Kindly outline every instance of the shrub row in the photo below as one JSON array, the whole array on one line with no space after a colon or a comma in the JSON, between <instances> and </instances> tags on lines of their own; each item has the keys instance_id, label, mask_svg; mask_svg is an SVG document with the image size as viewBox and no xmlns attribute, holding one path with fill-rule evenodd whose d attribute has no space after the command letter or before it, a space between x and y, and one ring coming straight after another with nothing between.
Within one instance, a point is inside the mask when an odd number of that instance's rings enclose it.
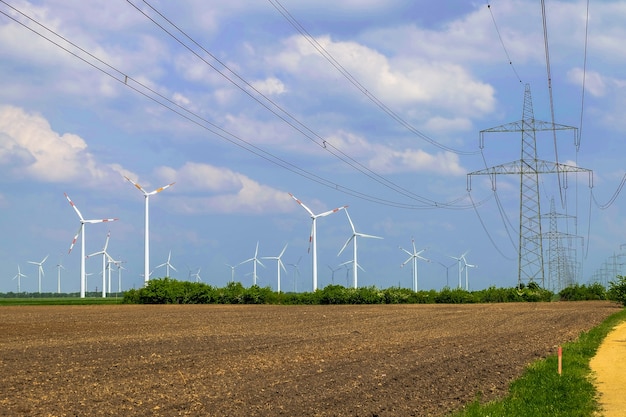
<instances>
[{"instance_id":1,"label":"shrub row","mask_svg":"<svg viewBox=\"0 0 626 417\"><path fill-rule=\"evenodd\" d=\"M470 303L531 302L550 301L554 298L554 294L535 285L530 285L523 288L501 288L491 287L484 290L470 292L462 289L445 288L440 291L433 290L416 292L406 288L393 287L385 289L379 289L375 287L348 288L338 285L330 285L314 292L296 293L278 293L267 287L252 286L246 289L241 283L233 282L222 288L213 287L208 284L174 280L170 278L152 279L145 288L128 290L124 295L123 303L150 304L313 304L319 305L342 304L423 304L442 303L449 304ZM560 296L563 300L603 299L595 285L591 291L587 287L581 286Z\"/></svg>"}]
</instances>

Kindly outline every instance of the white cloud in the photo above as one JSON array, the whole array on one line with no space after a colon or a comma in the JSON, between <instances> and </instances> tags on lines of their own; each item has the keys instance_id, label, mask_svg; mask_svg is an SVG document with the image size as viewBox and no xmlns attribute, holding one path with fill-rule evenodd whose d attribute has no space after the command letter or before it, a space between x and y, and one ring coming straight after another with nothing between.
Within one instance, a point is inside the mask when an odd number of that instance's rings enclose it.
<instances>
[{"instance_id":1,"label":"white cloud","mask_svg":"<svg viewBox=\"0 0 626 417\"><path fill-rule=\"evenodd\" d=\"M331 137L329 141L334 146L349 154L353 158L363 161L371 169L381 174L416 172L430 172L439 175L462 175L467 172L459 163L458 155L448 152L441 152L430 154L420 149L397 149L381 144L372 143L355 134L341 131Z\"/></svg>"},{"instance_id":2,"label":"white cloud","mask_svg":"<svg viewBox=\"0 0 626 417\"><path fill-rule=\"evenodd\" d=\"M103 184L112 175L119 172L122 168L118 165L108 165L99 163L93 154L88 151L86 142L80 137L70 133L60 134L54 131L46 119L39 115L26 113L23 109L11 106L2 106L0 110L0 164L8 167L11 177L20 179L25 178L39 181L56 183L63 182L78 182L82 184Z\"/></svg>"},{"instance_id":3,"label":"white cloud","mask_svg":"<svg viewBox=\"0 0 626 417\"><path fill-rule=\"evenodd\" d=\"M316 39L345 69L374 95L388 105L407 107L418 104L426 104L464 115L481 115L492 111L495 105L494 88L475 79L461 66L451 61L426 60L418 58L390 58L371 48L354 42L338 42L325 35ZM336 70L302 37L292 37L285 41L285 48L273 61L295 76L310 80L323 80L322 83L333 83L338 77Z\"/></svg>"},{"instance_id":4,"label":"white cloud","mask_svg":"<svg viewBox=\"0 0 626 417\"><path fill-rule=\"evenodd\" d=\"M177 169L170 167L160 167L156 170L156 174L164 182L176 181L176 192L183 195L176 198L175 210L188 214L209 213L237 213L262 214L268 211L279 212L292 211L294 206L288 193L259 183L243 174L224 168L202 163L189 162ZM207 192L212 195L204 196Z\"/></svg>"},{"instance_id":5,"label":"white cloud","mask_svg":"<svg viewBox=\"0 0 626 417\"><path fill-rule=\"evenodd\" d=\"M282 94L286 92L286 88L284 84L278 79L274 77L270 77L264 80L253 82L251 84L256 90L265 95L278 95Z\"/></svg>"},{"instance_id":6,"label":"white cloud","mask_svg":"<svg viewBox=\"0 0 626 417\"><path fill-rule=\"evenodd\" d=\"M583 81L583 75L585 80L585 91L590 94L596 97L602 97L606 95L607 91L607 83L602 75L595 71L587 71L585 74L581 68L574 68L567 72L567 78L570 83L576 86L581 86Z\"/></svg>"}]
</instances>

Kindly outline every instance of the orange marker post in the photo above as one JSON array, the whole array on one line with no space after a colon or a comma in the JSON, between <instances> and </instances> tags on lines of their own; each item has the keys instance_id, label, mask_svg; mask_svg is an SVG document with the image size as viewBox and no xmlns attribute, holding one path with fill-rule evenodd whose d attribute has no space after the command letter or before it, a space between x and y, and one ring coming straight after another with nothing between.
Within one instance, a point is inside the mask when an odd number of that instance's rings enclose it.
<instances>
[{"instance_id":1,"label":"orange marker post","mask_svg":"<svg viewBox=\"0 0 626 417\"><path fill-rule=\"evenodd\" d=\"M561 375L562 373L562 348L560 345L558 348L558 374Z\"/></svg>"}]
</instances>

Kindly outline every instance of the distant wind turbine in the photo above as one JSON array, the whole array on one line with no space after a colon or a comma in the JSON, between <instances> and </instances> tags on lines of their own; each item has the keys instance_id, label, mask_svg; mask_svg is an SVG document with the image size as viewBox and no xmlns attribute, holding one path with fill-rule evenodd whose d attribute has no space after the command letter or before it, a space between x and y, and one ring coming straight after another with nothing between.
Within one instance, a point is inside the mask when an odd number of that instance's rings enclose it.
<instances>
[{"instance_id":1,"label":"distant wind turbine","mask_svg":"<svg viewBox=\"0 0 626 417\"><path fill-rule=\"evenodd\" d=\"M341 265L339 267L335 268L333 268L329 265L327 265L328 267L331 271L331 281L334 286L334 278L335 272L339 271L341 268L342 270Z\"/></svg>"},{"instance_id":2,"label":"distant wind turbine","mask_svg":"<svg viewBox=\"0 0 626 417\"><path fill-rule=\"evenodd\" d=\"M13 280L17 279L17 284L18 294L21 293L21 278L26 277L28 276L22 273L21 272L19 264L18 265L18 273L12 278Z\"/></svg>"},{"instance_id":3,"label":"distant wind turbine","mask_svg":"<svg viewBox=\"0 0 626 417\"><path fill-rule=\"evenodd\" d=\"M195 273L191 274L191 276L195 278L196 282L201 282L202 280L200 276L200 274L201 268L199 267Z\"/></svg>"},{"instance_id":4,"label":"distant wind turbine","mask_svg":"<svg viewBox=\"0 0 626 417\"><path fill-rule=\"evenodd\" d=\"M351 241L353 242L353 285L356 290L358 283L358 268L362 269L357 260L357 237L367 238L384 239L381 237L375 236L361 233L356 231L353 223L351 219L347 210L345 210L346 215L348 219L352 230L352 234L350 238L346 241L344 245L339 252L338 257L343 252Z\"/></svg>"},{"instance_id":5,"label":"distant wind turbine","mask_svg":"<svg viewBox=\"0 0 626 417\"><path fill-rule=\"evenodd\" d=\"M309 250L312 246L312 269L313 291L317 291L318 278L317 271L317 250L316 227L316 222L318 218L327 216L348 207L347 205L324 212L319 214L315 214L303 203L292 194L290 193L288 194L308 212L312 220L311 232L309 240Z\"/></svg>"},{"instance_id":6,"label":"distant wind turbine","mask_svg":"<svg viewBox=\"0 0 626 417\"><path fill-rule=\"evenodd\" d=\"M102 250L88 255L85 257L87 258L98 255L102 255L102 297L106 299L106 281L107 261L107 257L111 258L107 252L107 250L110 237L110 230L107 234L104 246Z\"/></svg>"},{"instance_id":7,"label":"distant wind turbine","mask_svg":"<svg viewBox=\"0 0 626 417\"><path fill-rule=\"evenodd\" d=\"M38 266L38 292L41 293L41 279L44 274L43 265L43 264L47 259L49 255L46 255L41 262L32 261L28 261L28 263L33 264Z\"/></svg>"},{"instance_id":8,"label":"distant wind turbine","mask_svg":"<svg viewBox=\"0 0 626 417\"><path fill-rule=\"evenodd\" d=\"M58 264L56 265L57 269L57 293L61 294L60 293L61 291L61 269L65 269L61 262L62 258L60 256Z\"/></svg>"},{"instance_id":9,"label":"distant wind turbine","mask_svg":"<svg viewBox=\"0 0 626 417\"><path fill-rule=\"evenodd\" d=\"M231 277L230 282L234 282L235 272L236 267L240 265L241 264L234 265L234 266L229 264L225 264L225 265L230 267L231 269Z\"/></svg>"},{"instance_id":10,"label":"distant wind turbine","mask_svg":"<svg viewBox=\"0 0 626 417\"><path fill-rule=\"evenodd\" d=\"M450 256L450 258L457 260L458 268L458 288L461 289L462 287L462 274L464 267L461 262L465 263L464 258L465 260L465 256L470 251L468 250L458 257Z\"/></svg>"},{"instance_id":11,"label":"distant wind turbine","mask_svg":"<svg viewBox=\"0 0 626 417\"><path fill-rule=\"evenodd\" d=\"M71 253L73 247L77 239L79 234L81 235L81 271L80 294L80 298L85 298L86 275L85 272L85 230L84 225L87 223L98 223L114 221L118 220L117 218L107 219L89 220L85 220L75 204L72 201L69 196L65 192L65 196L77 214L80 220L80 226L77 233L74 237L69 250L67 254Z\"/></svg>"},{"instance_id":12,"label":"distant wind turbine","mask_svg":"<svg viewBox=\"0 0 626 417\"><path fill-rule=\"evenodd\" d=\"M170 274L170 268L174 270L175 271L177 271L175 267L170 263L171 259L171 251L170 249L167 260L166 262L155 267L155 270L161 267L165 266L166 268L166 277L171 277Z\"/></svg>"},{"instance_id":13,"label":"distant wind turbine","mask_svg":"<svg viewBox=\"0 0 626 417\"><path fill-rule=\"evenodd\" d=\"M258 252L259 242L257 242L254 257L246 260L240 263L240 265L243 264L250 262L253 262L253 285L257 285L257 263L264 267L265 267L258 257Z\"/></svg>"},{"instance_id":14,"label":"distant wind turbine","mask_svg":"<svg viewBox=\"0 0 626 417\"><path fill-rule=\"evenodd\" d=\"M145 220L144 229L145 233L144 238L144 276L145 284L146 286L150 278L149 259L150 254L149 247L149 197L162 191L170 187L176 183L171 183L162 187L158 188L153 191L149 192L145 191L139 184L124 176L125 179L136 187L144 195L145 201L145 214L144 212Z\"/></svg>"},{"instance_id":15,"label":"distant wind turbine","mask_svg":"<svg viewBox=\"0 0 626 417\"><path fill-rule=\"evenodd\" d=\"M469 288L468 269L471 268L477 268L477 265L468 264L465 255L467 255L467 251L466 253L462 255L462 260L464 265L465 273L465 290L469 292Z\"/></svg>"},{"instance_id":16,"label":"distant wind turbine","mask_svg":"<svg viewBox=\"0 0 626 417\"><path fill-rule=\"evenodd\" d=\"M280 273L281 267L285 272L286 273L287 272L285 267L281 259L287 247L287 243L278 256L272 257L263 257L260 259L277 260L277 292L280 293L281 291L281 277Z\"/></svg>"},{"instance_id":17,"label":"distant wind turbine","mask_svg":"<svg viewBox=\"0 0 626 417\"><path fill-rule=\"evenodd\" d=\"M299 264L302 259L302 255L300 257L296 263L290 263L287 265L293 267L294 271L293 280L294 285L293 286L293 291L297 293L297 282L300 276L299 268Z\"/></svg>"},{"instance_id":18,"label":"distant wind turbine","mask_svg":"<svg viewBox=\"0 0 626 417\"><path fill-rule=\"evenodd\" d=\"M410 256L405 262L400 265L403 267L410 261L412 261L413 271L413 290L417 293L418 287L418 267L417 263L419 258L420 259L430 263L430 260L421 256L425 249L423 249L418 252L416 248L414 239L412 239L413 252L409 252L409 251L401 247L399 248Z\"/></svg>"}]
</instances>

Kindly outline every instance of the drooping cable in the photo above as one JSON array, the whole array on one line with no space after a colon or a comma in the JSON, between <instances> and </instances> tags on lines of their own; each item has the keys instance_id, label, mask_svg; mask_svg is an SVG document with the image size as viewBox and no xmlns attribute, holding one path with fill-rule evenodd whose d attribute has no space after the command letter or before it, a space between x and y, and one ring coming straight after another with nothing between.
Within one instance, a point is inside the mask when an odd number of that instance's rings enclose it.
<instances>
[{"instance_id":1,"label":"drooping cable","mask_svg":"<svg viewBox=\"0 0 626 417\"><path fill-rule=\"evenodd\" d=\"M268 0L271 5L285 18L304 39L308 42L343 76L356 88L385 113L409 131L432 145L449 152L461 155L475 155L479 151L463 151L455 149L440 143L420 131L381 101L367 88L360 82L338 61L334 57L324 46L319 43L312 34L277 0Z\"/></svg>"},{"instance_id":2,"label":"drooping cable","mask_svg":"<svg viewBox=\"0 0 626 417\"><path fill-rule=\"evenodd\" d=\"M588 40L589 18L589 0L586 3L585 32L584 49L583 66L582 83L581 100L580 119L578 133L579 133L577 142L576 143L576 151L580 150L579 149L582 136L583 122L584 111L586 79L587 58Z\"/></svg>"},{"instance_id":3,"label":"drooping cable","mask_svg":"<svg viewBox=\"0 0 626 417\"><path fill-rule=\"evenodd\" d=\"M505 255L501 250L499 246L496 244L488 230L486 226L475 205L473 205L475 213L477 216L481 225L489 240L498 253L504 258L508 260L514 260L514 258L510 258ZM471 192L468 191L468 197L473 204L473 198L472 200Z\"/></svg>"},{"instance_id":4,"label":"drooping cable","mask_svg":"<svg viewBox=\"0 0 626 417\"><path fill-rule=\"evenodd\" d=\"M158 92L102 60L9 4L5 0L0 1L25 18L99 63L103 68L53 39L35 30L4 11L0 11L6 17L102 73L126 86L137 93L169 110L192 123L237 146L276 165L312 181L336 190L361 199L379 204L400 208L411 209L432 209L433 205L423 205L407 204L388 200L357 191L321 177L281 158L225 130L190 110L166 97ZM472 206L453 206L465 197L459 197L451 202L438 204L437 208L460 209L467 209ZM485 204L487 198L478 204Z\"/></svg>"},{"instance_id":5,"label":"drooping cable","mask_svg":"<svg viewBox=\"0 0 626 417\"><path fill-rule=\"evenodd\" d=\"M322 137L270 99L257 90L249 83L222 62L218 61L227 71L244 84L248 88L244 88L233 79L209 62L174 34L134 4L131 0L127 0L128 3L182 46L225 78L243 92L318 146L324 149L351 167L384 186L409 198L419 201L424 204L429 204L434 208L449 204L439 202L420 196L380 175L334 146L329 140ZM145 0L141 0L161 18L209 56L216 59L209 51L192 38L176 24ZM265 100L260 99L249 91L249 88ZM264 101L270 102L270 106Z\"/></svg>"},{"instance_id":6,"label":"drooping cable","mask_svg":"<svg viewBox=\"0 0 626 417\"><path fill-rule=\"evenodd\" d=\"M493 23L503 49L507 58L508 62L518 81L522 84L522 81L511 59L502 37L498 26L496 22L494 14L490 4L488 0L487 1L487 8L489 9Z\"/></svg>"},{"instance_id":7,"label":"drooping cable","mask_svg":"<svg viewBox=\"0 0 626 417\"><path fill-rule=\"evenodd\" d=\"M555 155L555 160L557 168L557 174L560 199L562 206L564 205L564 200L561 181L561 174L559 168L558 147L556 130L553 93L551 71L549 47L545 2L545 0L541 0L542 15L544 46L546 66L547 78L549 97L549 101L551 116L554 149Z\"/></svg>"}]
</instances>

